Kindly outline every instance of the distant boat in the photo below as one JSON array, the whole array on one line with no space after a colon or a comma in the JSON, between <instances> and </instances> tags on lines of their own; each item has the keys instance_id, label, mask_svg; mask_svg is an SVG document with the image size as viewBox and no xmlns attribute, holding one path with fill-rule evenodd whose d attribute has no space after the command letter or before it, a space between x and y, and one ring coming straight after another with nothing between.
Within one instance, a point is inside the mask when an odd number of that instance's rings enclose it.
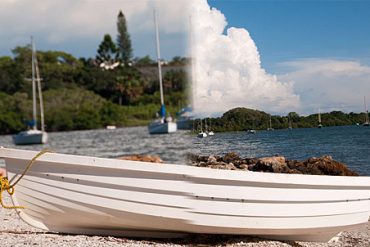
<instances>
[{"instance_id":1,"label":"distant boat","mask_svg":"<svg viewBox=\"0 0 370 247\"><path fill-rule=\"evenodd\" d=\"M256 134L256 130L252 129L248 130L247 129L247 133L252 134Z\"/></svg>"},{"instance_id":2,"label":"distant boat","mask_svg":"<svg viewBox=\"0 0 370 247\"><path fill-rule=\"evenodd\" d=\"M211 129L211 120L209 120L209 127L206 123L206 134L209 136L213 136L214 134L214 133Z\"/></svg>"},{"instance_id":3,"label":"distant boat","mask_svg":"<svg viewBox=\"0 0 370 247\"><path fill-rule=\"evenodd\" d=\"M117 129L116 128L116 126L114 125L108 125L107 124L106 129L111 130Z\"/></svg>"},{"instance_id":4,"label":"distant boat","mask_svg":"<svg viewBox=\"0 0 370 247\"><path fill-rule=\"evenodd\" d=\"M366 98L364 95L364 100L365 116L365 123L364 121L363 126L370 126L369 117L369 115L366 103Z\"/></svg>"},{"instance_id":5,"label":"distant boat","mask_svg":"<svg viewBox=\"0 0 370 247\"><path fill-rule=\"evenodd\" d=\"M157 19L155 11L154 12L154 18L156 35L157 55L158 68L159 82L160 88L161 106L158 118L151 123L149 124L148 129L150 134L165 134L172 133L177 131L177 125L176 123L172 121L172 117L170 117L166 118L166 110L164 102L163 90L162 79L161 63L160 52L159 35L158 28Z\"/></svg>"},{"instance_id":6,"label":"distant boat","mask_svg":"<svg viewBox=\"0 0 370 247\"><path fill-rule=\"evenodd\" d=\"M33 106L33 118L30 124L31 129L26 130L19 133L13 136L13 140L14 144L19 145L42 144L46 143L48 138L47 132L45 131L44 114L42 93L41 86L41 82L36 52L35 45L31 36L32 56L32 84ZM41 124L41 131L37 127L37 92L39 97L40 114Z\"/></svg>"},{"instance_id":7,"label":"distant boat","mask_svg":"<svg viewBox=\"0 0 370 247\"><path fill-rule=\"evenodd\" d=\"M318 126L316 127L321 128L323 127L321 120L321 116L320 109L319 107L318 114Z\"/></svg>"},{"instance_id":8,"label":"distant boat","mask_svg":"<svg viewBox=\"0 0 370 247\"><path fill-rule=\"evenodd\" d=\"M200 131L197 136L199 138L203 138L207 137L207 133L205 132L203 132L202 123L202 118L200 121Z\"/></svg>"},{"instance_id":9,"label":"distant boat","mask_svg":"<svg viewBox=\"0 0 370 247\"><path fill-rule=\"evenodd\" d=\"M288 119L288 129L291 130L293 129L292 124L291 118L289 116Z\"/></svg>"},{"instance_id":10,"label":"distant boat","mask_svg":"<svg viewBox=\"0 0 370 247\"><path fill-rule=\"evenodd\" d=\"M270 114L269 123L269 128L266 129L269 131L273 131L274 129L272 127L272 121L271 116Z\"/></svg>"}]
</instances>

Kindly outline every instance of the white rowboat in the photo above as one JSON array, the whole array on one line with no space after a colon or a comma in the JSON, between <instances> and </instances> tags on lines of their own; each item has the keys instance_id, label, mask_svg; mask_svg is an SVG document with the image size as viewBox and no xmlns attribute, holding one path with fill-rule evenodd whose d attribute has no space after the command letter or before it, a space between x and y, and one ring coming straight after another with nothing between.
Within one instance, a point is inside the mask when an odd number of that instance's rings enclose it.
<instances>
[{"instance_id":1,"label":"white rowboat","mask_svg":"<svg viewBox=\"0 0 370 247\"><path fill-rule=\"evenodd\" d=\"M263 173L240 171L223 170L168 164L161 164L51 153L47 153L38 158L24 178L16 185L13 200L15 205L25 206L25 209L18 209L20 217L30 225L46 230L66 233L151 237L171 237L189 233L256 235L274 239L310 241L327 241L342 231L357 228L367 223L370 215L370 177L348 177ZM22 173L30 161L39 152L14 149L0 148L0 155L5 161L9 179L13 181Z\"/></svg>"}]
</instances>

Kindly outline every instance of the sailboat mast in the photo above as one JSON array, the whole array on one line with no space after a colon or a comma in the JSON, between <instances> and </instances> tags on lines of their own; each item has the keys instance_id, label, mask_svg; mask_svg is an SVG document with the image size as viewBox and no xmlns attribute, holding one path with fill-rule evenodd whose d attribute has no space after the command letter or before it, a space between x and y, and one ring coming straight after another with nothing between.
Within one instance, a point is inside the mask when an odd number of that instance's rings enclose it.
<instances>
[{"instance_id":1,"label":"sailboat mast","mask_svg":"<svg viewBox=\"0 0 370 247\"><path fill-rule=\"evenodd\" d=\"M35 57L36 59L34 44L32 35L31 37L32 61L32 87L33 105L33 129L36 130L37 128L37 116L36 99L36 88L35 71Z\"/></svg>"},{"instance_id":2,"label":"sailboat mast","mask_svg":"<svg viewBox=\"0 0 370 247\"><path fill-rule=\"evenodd\" d=\"M41 126L41 130L44 131L45 131L44 117L43 100L42 93L41 82L39 70L37 57L36 54L36 48L35 51L35 56L34 60L36 76L37 85L39 98L40 110ZM35 48L35 45L34 46Z\"/></svg>"},{"instance_id":3,"label":"sailboat mast","mask_svg":"<svg viewBox=\"0 0 370 247\"><path fill-rule=\"evenodd\" d=\"M321 116L320 109L319 107L318 114L318 121L320 125L321 123Z\"/></svg>"},{"instance_id":4,"label":"sailboat mast","mask_svg":"<svg viewBox=\"0 0 370 247\"><path fill-rule=\"evenodd\" d=\"M191 88L190 102L193 109L194 111L195 107L195 98L196 78L196 74L195 55L195 51L193 37L193 31L192 29L193 25L192 21L192 17L190 15L189 20L189 31L188 29L189 36L189 40L190 52L189 56L191 57L191 65L190 70L192 71L188 74L190 74Z\"/></svg>"},{"instance_id":5,"label":"sailboat mast","mask_svg":"<svg viewBox=\"0 0 370 247\"><path fill-rule=\"evenodd\" d=\"M364 101L365 115L365 123L368 123L369 122L369 118L368 113L366 102L366 96L364 96Z\"/></svg>"},{"instance_id":6,"label":"sailboat mast","mask_svg":"<svg viewBox=\"0 0 370 247\"><path fill-rule=\"evenodd\" d=\"M271 116L270 114L269 125L270 129L272 129L272 121Z\"/></svg>"},{"instance_id":7,"label":"sailboat mast","mask_svg":"<svg viewBox=\"0 0 370 247\"><path fill-rule=\"evenodd\" d=\"M164 104L163 87L162 82L162 78L161 63L160 52L159 35L157 19L156 12L154 9L154 19L155 25L156 37L157 55L158 69L160 89L161 105L162 107ZM163 115L162 117L164 117Z\"/></svg>"}]
</instances>

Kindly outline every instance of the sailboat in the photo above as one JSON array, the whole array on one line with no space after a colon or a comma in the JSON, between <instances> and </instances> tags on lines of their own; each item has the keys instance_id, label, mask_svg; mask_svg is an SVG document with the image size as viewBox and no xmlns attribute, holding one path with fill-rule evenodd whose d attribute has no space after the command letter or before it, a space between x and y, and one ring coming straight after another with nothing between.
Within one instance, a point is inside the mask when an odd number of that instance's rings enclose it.
<instances>
[{"instance_id":1,"label":"sailboat","mask_svg":"<svg viewBox=\"0 0 370 247\"><path fill-rule=\"evenodd\" d=\"M207 137L207 133L205 132L203 132L202 125L202 118L200 121L200 131L197 136L199 138L203 138Z\"/></svg>"},{"instance_id":2,"label":"sailboat","mask_svg":"<svg viewBox=\"0 0 370 247\"><path fill-rule=\"evenodd\" d=\"M163 134L172 133L177 131L177 124L171 120L173 119L171 118L166 118L166 110L164 102L163 89L162 81L161 60L160 55L159 34L157 20L156 13L154 10L154 18L156 35L157 57L158 67L159 83L160 87L161 107L159 113L159 117L151 123L149 124L148 129L150 134Z\"/></svg>"},{"instance_id":3,"label":"sailboat","mask_svg":"<svg viewBox=\"0 0 370 247\"><path fill-rule=\"evenodd\" d=\"M321 120L321 116L320 109L319 107L318 116L318 126L316 127L321 128L323 127Z\"/></svg>"},{"instance_id":4,"label":"sailboat","mask_svg":"<svg viewBox=\"0 0 370 247\"><path fill-rule=\"evenodd\" d=\"M275 130L272 128L272 121L271 116L270 114L269 123L269 128L266 129L269 131Z\"/></svg>"},{"instance_id":5,"label":"sailboat","mask_svg":"<svg viewBox=\"0 0 370 247\"><path fill-rule=\"evenodd\" d=\"M33 106L33 111L32 128L21 132L13 136L13 140L14 144L19 145L39 144L43 144L47 142L48 136L45 130L43 103L40 74L39 71L37 58L35 46L31 36L32 56L32 84ZM41 122L41 131L37 127L37 92L39 97L40 114Z\"/></svg>"},{"instance_id":6,"label":"sailboat","mask_svg":"<svg viewBox=\"0 0 370 247\"><path fill-rule=\"evenodd\" d=\"M364 100L365 116L365 123L364 121L363 126L370 126L369 117L369 115L366 103L366 98L364 95Z\"/></svg>"},{"instance_id":7,"label":"sailboat","mask_svg":"<svg viewBox=\"0 0 370 247\"><path fill-rule=\"evenodd\" d=\"M291 118L288 116L288 129L291 130L293 129L292 124Z\"/></svg>"},{"instance_id":8,"label":"sailboat","mask_svg":"<svg viewBox=\"0 0 370 247\"><path fill-rule=\"evenodd\" d=\"M214 134L214 133L211 129L211 119L209 119L209 127L207 129L207 135L209 136L213 136Z\"/></svg>"}]
</instances>

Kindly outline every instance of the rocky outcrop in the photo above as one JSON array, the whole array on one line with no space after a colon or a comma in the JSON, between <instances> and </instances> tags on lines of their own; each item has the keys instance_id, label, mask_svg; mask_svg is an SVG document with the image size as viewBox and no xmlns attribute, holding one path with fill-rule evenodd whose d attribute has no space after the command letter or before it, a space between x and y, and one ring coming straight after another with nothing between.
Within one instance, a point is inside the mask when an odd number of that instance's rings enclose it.
<instances>
[{"instance_id":1,"label":"rocky outcrop","mask_svg":"<svg viewBox=\"0 0 370 247\"><path fill-rule=\"evenodd\" d=\"M216 169L241 170L246 170L260 172L285 173L296 174L326 175L341 176L359 176L356 172L352 171L344 164L334 160L331 156L323 156L318 158L314 157L308 159L304 161L288 160L282 156L278 156L259 158L241 158L237 153L228 153L223 156L209 155L211 156L193 155L195 154L188 155L188 160L192 165L200 167L208 167Z\"/></svg>"}]
</instances>

